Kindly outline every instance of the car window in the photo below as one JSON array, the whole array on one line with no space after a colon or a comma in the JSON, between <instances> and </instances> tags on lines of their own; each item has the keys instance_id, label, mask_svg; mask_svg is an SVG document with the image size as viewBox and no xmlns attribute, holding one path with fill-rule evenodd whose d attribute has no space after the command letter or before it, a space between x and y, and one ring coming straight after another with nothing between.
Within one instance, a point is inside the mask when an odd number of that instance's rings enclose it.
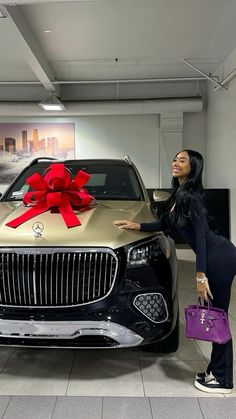
<instances>
[{"instance_id":1,"label":"car window","mask_svg":"<svg viewBox=\"0 0 236 419\"><path fill-rule=\"evenodd\" d=\"M64 164L74 177L80 169L92 175L85 186L86 190L97 199L124 200L139 200L143 199L142 192L138 179L132 167L116 164L107 164L103 165L99 163L82 165L79 161L77 162L69 162ZM12 185L4 197L4 201L18 201L22 200L25 193L32 190L31 189L27 182L27 178L36 172L43 175L52 163L44 162L29 167Z\"/></svg>"}]
</instances>

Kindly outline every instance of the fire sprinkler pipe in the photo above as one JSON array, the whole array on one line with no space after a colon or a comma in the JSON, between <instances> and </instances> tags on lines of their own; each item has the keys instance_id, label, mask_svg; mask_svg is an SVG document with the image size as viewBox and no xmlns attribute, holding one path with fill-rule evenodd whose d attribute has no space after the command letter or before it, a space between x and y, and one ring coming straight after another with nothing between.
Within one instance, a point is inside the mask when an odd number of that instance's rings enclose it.
<instances>
[{"instance_id":1,"label":"fire sprinkler pipe","mask_svg":"<svg viewBox=\"0 0 236 419\"><path fill-rule=\"evenodd\" d=\"M221 85L222 87L226 84L230 82L236 75L236 69L232 70L230 74L221 81ZM218 91L220 88L220 86L215 86L214 89L214 91Z\"/></svg>"},{"instance_id":2,"label":"fire sprinkler pipe","mask_svg":"<svg viewBox=\"0 0 236 419\"><path fill-rule=\"evenodd\" d=\"M204 76L204 77L212 82L217 85L218 88L223 88L227 90L227 89L223 84L216 81L212 76L208 75L207 74L203 72L191 63L186 59L183 60L183 61L192 68L194 69Z\"/></svg>"},{"instance_id":3,"label":"fire sprinkler pipe","mask_svg":"<svg viewBox=\"0 0 236 419\"><path fill-rule=\"evenodd\" d=\"M168 78L162 78L140 79L131 79L97 80L57 80L51 81L51 83L57 85L62 84L66 85L67 84L104 84L127 83L144 83L167 82L175 82L190 81L205 80L205 77L172 77ZM40 85L43 84L39 81L0 81L0 85Z\"/></svg>"}]
</instances>

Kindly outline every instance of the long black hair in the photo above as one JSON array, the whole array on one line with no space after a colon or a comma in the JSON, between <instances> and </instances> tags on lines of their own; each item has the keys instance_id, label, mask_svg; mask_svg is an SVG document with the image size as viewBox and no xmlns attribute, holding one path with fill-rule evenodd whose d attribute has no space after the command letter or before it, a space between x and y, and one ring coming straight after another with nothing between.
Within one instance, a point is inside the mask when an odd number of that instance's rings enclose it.
<instances>
[{"instance_id":1,"label":"long black hair","mask_svg":"<svg viewBox=\"0 0 236 419\"><path fill-rule=\"evenodd\" d=\"M206 210L203 202L204 190L202 183L202 175L204 164L203 156L199 152L189 149L181 150L188 154L190 161L190 172L181 186L177 177L172 177L172 191L170 196L166 203L166 215L168 212L170 223L178 228L185 226L189 219L193 216L199 215L200 211L206 212ZM174 205L174 211L171 210ZM175 158L181 151L176 154Z\"/></svg>"}]
</instances>

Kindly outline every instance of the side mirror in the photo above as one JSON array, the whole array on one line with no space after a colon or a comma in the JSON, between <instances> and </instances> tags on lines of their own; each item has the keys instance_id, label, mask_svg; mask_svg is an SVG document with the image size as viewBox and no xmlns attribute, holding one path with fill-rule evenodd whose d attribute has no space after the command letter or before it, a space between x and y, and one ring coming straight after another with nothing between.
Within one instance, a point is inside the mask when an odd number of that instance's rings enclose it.
<instances>
[{"instance_id":1,"label":"side mirror","mask_svg":"<svg viewBox=\"0 0 236 419\"><path fill-rule=\"evenodd\" d=\"M170 197L170 193L165 191L156 190L154 191L153 192L153 198L154 202L163 202L165 201Z\"/></svg>"}]
</instances>

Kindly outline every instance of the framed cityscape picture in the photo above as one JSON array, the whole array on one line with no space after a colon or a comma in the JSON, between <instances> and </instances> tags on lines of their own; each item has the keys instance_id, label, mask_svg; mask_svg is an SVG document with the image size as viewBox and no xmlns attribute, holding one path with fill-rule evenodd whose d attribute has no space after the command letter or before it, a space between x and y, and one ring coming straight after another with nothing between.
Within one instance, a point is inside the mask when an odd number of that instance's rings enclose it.
<instances>
[{"instance_id":1,"label":"framed cityscape picture","mask_svg":"<svg viewBox=\"0 0 236 419\"><path fill-rule=\"evenodd\" d=\"M0 123L0 184L9 184L24 167L29 164L30 161L38 157L55 157L62 160L67 159L74 158L75 154L75 128L74 123Z\"/></svg>"}]
</instances>

